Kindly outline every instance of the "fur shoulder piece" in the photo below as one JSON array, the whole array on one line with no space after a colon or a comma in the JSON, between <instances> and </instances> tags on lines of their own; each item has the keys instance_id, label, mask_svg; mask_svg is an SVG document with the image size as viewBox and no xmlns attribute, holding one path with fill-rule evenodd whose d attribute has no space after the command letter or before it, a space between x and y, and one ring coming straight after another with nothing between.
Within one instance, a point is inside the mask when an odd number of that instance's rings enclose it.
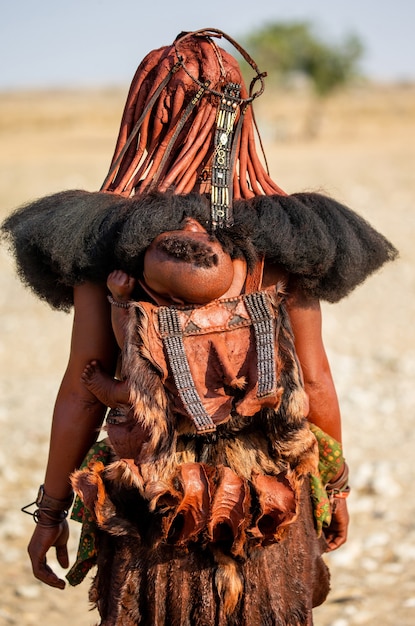
<instances>
[{"instance_id":1,"label":"fur shoulder piece","mask_svg":"<svg viewBox=\"0 0 415 626\"><path fill-rule=\"evenodd\" d=\"M192 216L203 224L208 222L210 210L208 198L198 194L177 195L158 192L130 198L108 193L71 190L45 197L19 208L6 219L1 226L2 234L15 258L19 276L36 294L56 309L69 310L73 304L72 287L85 281L104 282L110 271L117 268L136 276L141 273L144 251L153 239L162 232L178 229L184 217ZM397 257L397 251L390 242L353 211L329 198L315 193L301 193L288 196L260 196L248 201L236 201L234 209L235 223L233 227L216 233L222 243L233 256L245 256L251 265L257 253L265 254L265 258L284 267L308 294L332 302L338 301L385 263Z\"/></svg>"}]
</instances>

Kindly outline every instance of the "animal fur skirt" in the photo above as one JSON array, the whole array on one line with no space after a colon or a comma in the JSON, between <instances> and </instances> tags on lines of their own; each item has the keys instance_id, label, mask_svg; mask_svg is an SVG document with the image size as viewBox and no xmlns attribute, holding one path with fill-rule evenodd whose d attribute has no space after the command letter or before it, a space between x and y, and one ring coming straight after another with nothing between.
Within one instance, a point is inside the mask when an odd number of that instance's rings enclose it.
<instances>
[{"instance_id":1,"label":"animal fur skirt","mask_svg":"<svg viewBox=\"0 0 415 626\"><path fill-rule=\"evenodd\" d=\"M209 524L201 531L202 525L196 504L201 465L194 463L184 464L181 472L186 488L180 504L167 501L159 502L159 512L148 513L148 502L138 496L136 486L119 488L119 474L115 482L114 468L121 467L108 458L92 462L77 475L76 488L83 498L79 503L83 516L91 507L90 496L95 500L95 516L90 527L85 523L80 545L93 544L91 564L98 566L90 591L90 600L97 607L101 617L100 626L307 626L312 624L312 608L324 602L329 590L329 572L322 558L325 547L324 537L316 532L308 478L304 479L298 489L294 513L289 489L283 479L279 488L272 484L267 497L262 497L262 512L279 509L279 519L268 513L244 532L242 523L242 499L235 497L235 482L223 467L216 470L216 493L204 505L218 522L214 528ZM262 489L266 495L268 484L251 485L252 492ZM165 513L174 510L173 518ZM271 490L278 495L272 499ZM220 476L225 488L217 480ZM227 524L221 523L226 516Z\"/></svg>"},{"instance_id":2,"label":"animal fur skirt","mask_svg":"<svg viewBox=\"0 0 415 626\"><path fill-rule=\"evenodd\" d=\"M325 539L318 539L314 527L308 486L305 485L301 500L300 515L287 529L281 541L270 545L253 548L245 559L234 559L219 551L215 553L196 545L182 549L164 544L149 547L136 535L115 528L109 532L100 531L98 537L98 571L90 591L90 599L97 605L101 618L101 626L302 626L312 625L312 607L323 603L329 590L329 574L321 556ZM239 599L235 607L229 612L223 587L238 594Z\"/></svg>"}]
</instances>

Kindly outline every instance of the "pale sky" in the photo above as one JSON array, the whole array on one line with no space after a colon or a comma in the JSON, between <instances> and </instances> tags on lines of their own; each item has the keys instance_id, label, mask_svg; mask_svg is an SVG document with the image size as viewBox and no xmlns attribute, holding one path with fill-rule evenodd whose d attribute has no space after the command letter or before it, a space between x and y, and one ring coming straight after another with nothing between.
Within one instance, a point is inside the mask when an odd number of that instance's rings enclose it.
<instances>
[{"instance_id":1,"label":"pale sky","mask_svg":"<svg viewBox=\"0 0 415 626\"><path fill-rule=\"evenodd\" d=\"M311 20L325 38L334 43L349 33L358 34L366 49L362 65L364 72L372 78L383 80L415 80L415 0L274 0L129 0L1 0L0 41L1 68L0 73L0 89L114 85L128 83L141 59L150 49L169 44L180 31L210 27L219 28L236 39L269 21Z\"/></svg>"}]
</instances>

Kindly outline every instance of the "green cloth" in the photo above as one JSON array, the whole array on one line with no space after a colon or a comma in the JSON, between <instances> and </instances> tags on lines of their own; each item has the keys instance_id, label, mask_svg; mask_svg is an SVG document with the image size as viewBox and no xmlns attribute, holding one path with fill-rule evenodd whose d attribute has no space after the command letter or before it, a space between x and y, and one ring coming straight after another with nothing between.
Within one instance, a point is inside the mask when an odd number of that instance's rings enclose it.
<instances>
[{"instance_id":1,"label":"green cloth","mask_svg":"<svg viewBox=\"0 0 415 626\"><path fill-rule=\"evenodd\" d=\"M82 529L75 563L66 575L68 581L73 587L82 582L90 569L96 564L97 550L97 525L93 519L91 512L84 505L79 496L76 496L71 515L71 519L82 523ZM107 466L112 460L112 452L108 440L102 440L93 445L83 462L80 469L86 468L90 463L101 462Z\"/></svg>"},{"instance_id":2,"label":"green cloth","mask_svg":"<svg viewBox=\"0 0 415 626\"><path fill-rule=\"evenodd\" d=\"M318 473L310 476L310 485L316 529L319 537L324 527L330 525L331 517L331 508L325 487L327 483L339 473L344 462L341 444L329 436L315 425L310 423L310 429L318 441L319 454ZM97 550L97 526L90 512L84 505L77 495L70 519L83 523L76 561L66 576L69 583L74 586L82 582L90 569L96 564ZM100 462L107 466L113 459L111 448L108 440L102 440L93 445L80 469L85 468L91 463Z\"/></svg>"},{"instance_id":3,"label":"green cloth","mask_svg":"<svg viewBox=\"0 0 415 626\"><path fill-rule=\"evenodd\" d=\"M314 424L310 423L310 429L318 441L319 454L318 473L310 475L310 485L316 528L319 537L324 527L329 526L331 521L331 508L326 489L326 485L339 473L344 463L341 443L328 435Z\"/></svg>"}]
</instances>

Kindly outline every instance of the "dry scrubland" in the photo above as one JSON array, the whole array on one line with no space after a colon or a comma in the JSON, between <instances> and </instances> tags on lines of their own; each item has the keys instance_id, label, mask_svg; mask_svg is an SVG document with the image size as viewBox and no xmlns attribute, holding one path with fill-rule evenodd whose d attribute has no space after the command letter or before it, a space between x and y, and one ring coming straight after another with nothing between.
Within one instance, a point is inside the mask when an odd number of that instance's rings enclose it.
<instances>
[{"instance_id":1,"label":"dry scrubland","mask_svg":"<svg viewBox=\"0 0 415 626\"><path fill-rule=\"evenodd\" d=\"M272 174L287 191L320 190L334 196L356 209L388 236L400 250L400 260L384 269L339 305L324 305L325 337L342 405L345 447L352 474L350 542L343 548L329 557L334 587L327 604L315 611L316 626L347 626L351 625L408 626L415 623L415 480L414 459L415 289L415 227L413 201L415 194L415 87L366 86L337 96L325 104L316 140L307 139L302 132L311 103L305 94L268 96L257 111ZM20 507L33 499L43 476L52 405L68 354L71 316L54 312L21 287L14 274L10 259L3 248L0 253L1 358L0 523L0 624L94 625L97 615L88 612L87 584L62 592L45 587L32 578L25 549L32 527L31 519L19 512ZM70 188L98 189L105 174L117 132L125 91L0 94L0 204L1 218L12 208L38 196Z\"/></svg>"}]
</instances>

